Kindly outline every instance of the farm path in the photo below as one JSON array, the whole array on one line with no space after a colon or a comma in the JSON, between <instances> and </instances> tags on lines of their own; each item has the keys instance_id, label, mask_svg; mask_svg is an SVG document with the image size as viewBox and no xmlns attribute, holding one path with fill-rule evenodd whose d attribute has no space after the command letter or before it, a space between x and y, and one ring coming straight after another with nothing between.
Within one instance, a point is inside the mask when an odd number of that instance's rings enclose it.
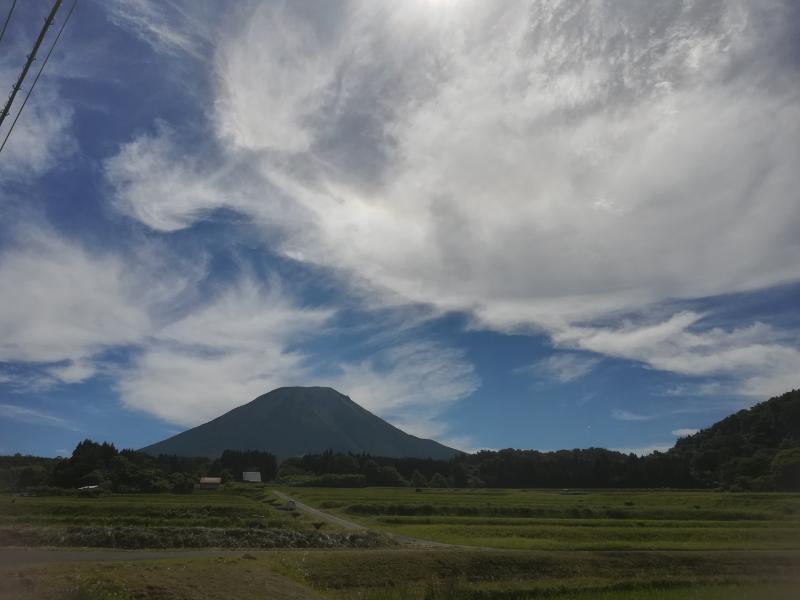
<instances>
[{"instance_id":1,"label":"farm path","mask_svg":"<svg viewBox=\"0 0 800 600\"><path fill-rule=\"evenodd\" d=\"M274 494L287 503L293 500L297 510L326 521L348 530L364 531L368 528L362 525L312 507L293 498L282 492L277 491L273 491Z\"/></svg>"},{"instance_id":2,"label":"farm path","mask_svg":"<svg viewBox=\"0 0 800 600\"><path fill-rule=\"evenodd\" d=\"M345 529L351 530L364 531L368 529L365 526L310 506L295 499L282 492L276 491L272 492L285 502L294 501L297 510L339 526ZM459 549L482 550L496 550L493 548L488 548L450 544L398 534L382 532L397 542L404 545L419 546L430 548L444 548Z\"/></svg>"}]
</instances>

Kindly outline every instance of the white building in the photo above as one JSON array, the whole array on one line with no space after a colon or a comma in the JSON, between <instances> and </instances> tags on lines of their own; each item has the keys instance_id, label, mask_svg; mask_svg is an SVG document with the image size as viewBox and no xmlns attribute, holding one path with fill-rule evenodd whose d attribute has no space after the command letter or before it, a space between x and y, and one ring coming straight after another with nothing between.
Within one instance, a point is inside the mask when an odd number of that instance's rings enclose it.
<instances>
[{"instance_id":1,"label":"white building","mask_svg":"<svg viewBox=\"0 0 800 600\"><path fill-rule=\"evenodd\" d=\"M255 470L249 470L243 472L242 477L243 482L255 482L259 483L262 482L261 473Z\"/></svg>"}]
</instances>

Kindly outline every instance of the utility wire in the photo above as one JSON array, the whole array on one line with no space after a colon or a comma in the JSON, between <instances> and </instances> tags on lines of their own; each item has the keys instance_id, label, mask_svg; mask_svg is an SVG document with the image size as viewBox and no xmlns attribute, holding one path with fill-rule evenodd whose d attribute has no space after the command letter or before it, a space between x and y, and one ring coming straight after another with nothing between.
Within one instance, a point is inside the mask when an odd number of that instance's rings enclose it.
<instances>
[{"instance_id":1,"label":"utility wire","mask_svg":"<svg viewBox=\"0 0 800 600\"><path fill-rule=\"evenodd\" d=\"M0 31L0 41L1 43L5 33L8 25L16 5L17 0L13 0L13 1L9 10L7 16L3 25L2 31Z\"/></svg>"},{"instance_id":2,"label":"utility wire","mask_svg":"<svg viewBox=\"0 0 800 600\"><path fill-rule=\"evenodd\" d=\"M28 55L24 67L15 84L3 110L0 114L0 127L9 113L14 100L32 64L41 45L47 31L51 25L57 12L63 0L56 0L37 38L36 38L32 52Z\"/></svg>"},{"instance_id":3,"label":"utility wire","mask_svg":"<svg viewBox=\"0 0 800 600\"><path fill-rule=\"evenodd\" d=\"M79 0L74 0L68 13L57 34L28 91L19 110L16 115L0 147L0 153L3 150L27 102L55 48Z\"/></svg>"}]
</instances>

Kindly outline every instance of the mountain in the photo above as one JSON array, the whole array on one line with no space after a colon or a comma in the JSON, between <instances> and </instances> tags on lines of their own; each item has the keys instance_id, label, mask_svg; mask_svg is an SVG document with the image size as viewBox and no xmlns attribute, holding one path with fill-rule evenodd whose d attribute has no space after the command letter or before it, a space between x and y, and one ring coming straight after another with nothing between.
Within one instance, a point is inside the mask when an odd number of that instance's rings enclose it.
<instances>
[{"instance_id":1,"label":"mountain","mask_svg":"<svg viewBox=\"0 0 800 600\"><path fill-rule=\"evenodd\" d=\"M678 440L670 453L679 456L690 465L692 474L702 485L724 487L728 489L768 489L800 490L800 390L793 390L747 409L739 411L695 434Z\"/></svg>"},{"instance_id":2,"label":"mountain","mask_svg":"<svg viewBox=\"0 0 800 600\"><path fill-rule=\"evenodd\" d=\"M191 456L219 457L224 450L259 450L271 452L280 459L328 450L370 454L375 456L447 459L460 452L432 440L419 438L406 433L366 410L346 396L329 387L284 387L276 389L232 410L213 420L141 449L150 455L167 454Z\"/></svg>"}]
</instances>

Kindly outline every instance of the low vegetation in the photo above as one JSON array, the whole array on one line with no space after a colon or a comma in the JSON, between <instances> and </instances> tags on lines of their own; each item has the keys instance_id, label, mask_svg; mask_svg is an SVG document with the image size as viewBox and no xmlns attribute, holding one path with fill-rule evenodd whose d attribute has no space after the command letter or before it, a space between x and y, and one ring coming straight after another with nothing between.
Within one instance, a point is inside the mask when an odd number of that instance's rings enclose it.
<instances>
[{"instance_id":1,"label":"low vegetation","mask_svg":"<svg viewBox=\"0 0 800 600\"><path fill-rule=\"evenodd\" d=\"M395 599L422 598L427 600L465 598L500 599L594 597L598 593L622 599L633 591L645 599L652 593L679 590L686 596L687 591L724 585L729 592L737 586L781 582L785 587L796 582L795 570L800 563L800 556L781 553L743 554L717 553L654 553L518 552L491 552L430 550L414 552L376 550L369 552L319 552L302 556L289 553L278 554L270 559L277 571L337 598Z\"/></svg>"},{"instance_id":2,"label":"low vegetation","mask_svg":"<svg viewBox=\"0 0 800 600\"><path fill-rule=\"evenodd\" d=\"M0 544L7 546L67 546L135 549L142 548L242 548L369 547L388 544L388 540L379 534L344 532L330 525L321 532L311 519L294 512L281 510L282 504L263 486L237 484L212 492L197 492L191 495L167 494L103 495L95 498L77 497L32 497L0 496Z\"/></svg>"},{"instance_id":3,"label":"low vegetation","mask_svg":"<svg viewBox=\"0 0 800 600\"><path fill-rule=\"evenodd\" d=\"M532 598L629 600L790 598L800 567L800 494L710 492L706 491L441 489L381 488L292 488L293 497L368 526L379 533L352 533L298 511L288 511L269 485L226 484L219 490L180 494L108 494L94 498L0 496L0 534L3 544L129 548L240 547L241 555L116 564L80 564L6 570L3 582L14 599L43 598L58 600L119 600L196 597L210 598L257 597L265 590L287 589L287 597L380 600L528 599ZM402 535L459 545L451 548L433 547ZM315 550L258 552L264 548L306 548ZM198 592L197 581L213 581Z\"/></svg>"},{"instance_id":4,"label":"low vegetation","mask_svg":"<svg viewBox=\"0 0 800 600\"><path fill-rule=\"evenodd\" d=\"M0 581L0 594L19 600L45 597L55 600L160 600L166 598L198 598L211 599L280 597L301 599L426 600L520 600L536 598L630 600L726 600L795 599L799 558L785 553L596 553L488 552L452 550L382 550L378 549L301 552L244 552L236 556L162 560L131 563L78 564L37 568L17 568Z\"/></svg>"},{"instance_id":5,"label":"low vegetation","mask_svg":"<svg viewBox=\"0 0 800 600\"><path fill-rule=\"evenodd\" d=\"M371 488L356 490L310 489L292 489L294 496L310 504L359 521L377 530L451 544L512 549L573 550L800 549L800 494L767 494L700 491L600 490L426 490Z\"/></svg>"}]
</instances>

